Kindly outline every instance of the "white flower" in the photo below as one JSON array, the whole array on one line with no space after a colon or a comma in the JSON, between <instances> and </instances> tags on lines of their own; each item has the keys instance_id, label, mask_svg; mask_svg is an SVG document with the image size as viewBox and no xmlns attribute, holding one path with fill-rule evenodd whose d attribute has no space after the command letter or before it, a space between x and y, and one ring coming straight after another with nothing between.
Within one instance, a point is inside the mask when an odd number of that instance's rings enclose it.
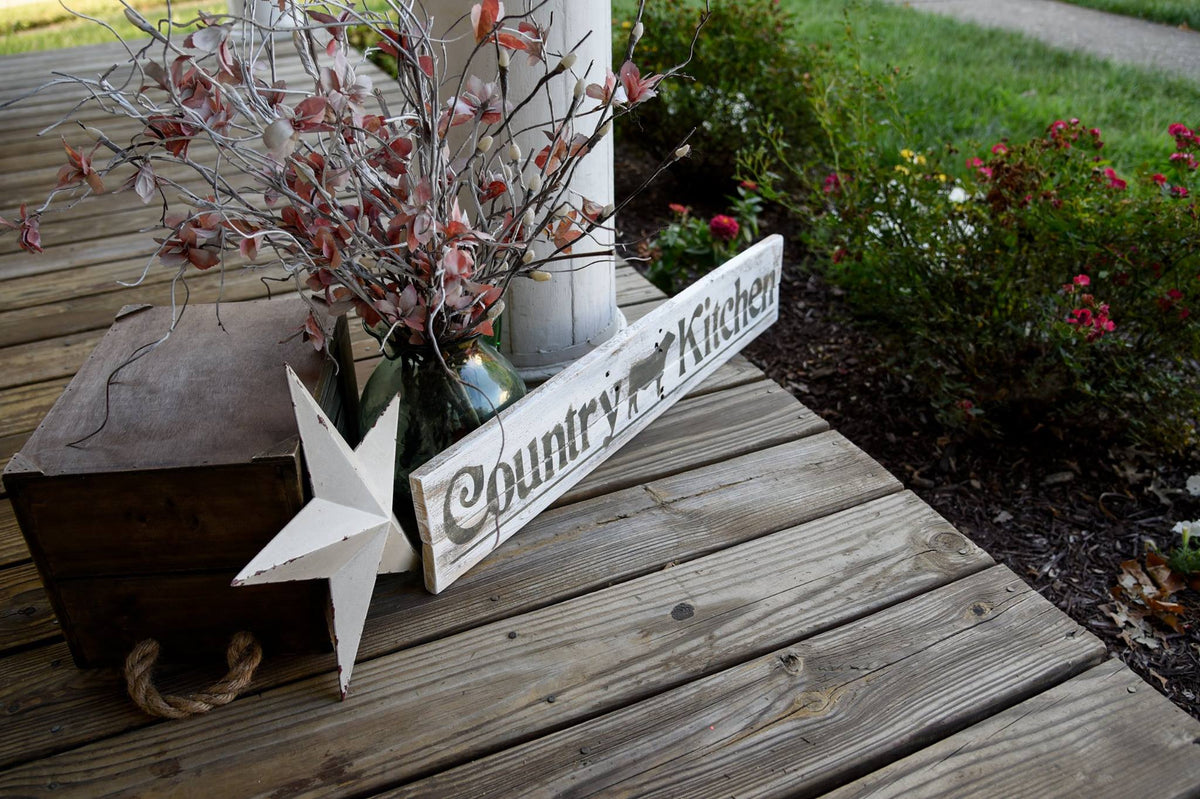
<instances>
[{"instance_id":1,"label":"white flower","mask_svg":"<svg viewBox=\"0 0 1200 799\"><path fill-rule=\"evenodd\" d=\"M953 203L960 204L966 202L968 198L966 191L962 187L956 186L950 191L948 199Z\"/></svg>"},{"instance_id":2,"label":"white flower","mask_svg":"<svg viewBox=\"0 0 1200 799\"><path fill-rule=\"evenodd\" d=\"M1172 532L1186 536L1190 536L1193 530L1200 529L1200 520L1180 522L1176 523L1172 529Z\"/></svg>"},{"instance_id":3,"label":"white flower","mask_svg":"<svg viewBox=\"0 0 1200 799\"><path fill-rule=\"evenodd\" d=\"M1200 496L1200 474L1198 474L1189 476L1186 482L1186 489L1191 496Z\"/></svg>"}]
</instances>

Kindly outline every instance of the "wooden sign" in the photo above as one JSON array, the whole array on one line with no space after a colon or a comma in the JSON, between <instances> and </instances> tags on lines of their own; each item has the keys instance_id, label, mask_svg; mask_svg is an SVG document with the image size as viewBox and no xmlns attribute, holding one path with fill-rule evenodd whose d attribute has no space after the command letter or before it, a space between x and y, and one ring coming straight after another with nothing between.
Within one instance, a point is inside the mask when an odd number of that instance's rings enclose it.
<instances>
[{"instance_id":1,"label":"wooden sign","mask_svg":"<svg viewBox=\"0 0 1200 799\"><path fill-rule=\"evenodd\" d=\"M774 235L732 259L556 375L531 394L409 475L423 547L425 583L429 591L438 593L500 545L726 361L777 319L782 258L782 238Z\"/></svg>"}]
</instances>

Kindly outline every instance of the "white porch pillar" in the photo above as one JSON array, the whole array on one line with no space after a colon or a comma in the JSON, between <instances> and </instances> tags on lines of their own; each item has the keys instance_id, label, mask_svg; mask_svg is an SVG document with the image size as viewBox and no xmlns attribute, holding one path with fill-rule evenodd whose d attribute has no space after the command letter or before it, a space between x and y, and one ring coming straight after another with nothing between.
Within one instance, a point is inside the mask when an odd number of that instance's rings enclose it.
<instances>
[{"instance_id":1,"label":"white porch pillar","mask_svg":"<svg viewBox=\"0 0 1200 799\"><path fill-rule=\"evenodd\" d=\"M542 283L520 278L511 283L501 324L502 349L525 378L536 382L549 377L615 334L626 322L616 305L614 257L576 258L557 262L548 270L554 277ZM573 75L600 84L611 63L611 0L549 0L535 13L539 25L550 26L545 49L563 54L587 34L587 39L578 49ZM614 201L612 137L610 133L582 160L570 183L573 191L603 206ZM544 89L520 115L531 122L548 120L551 106L560 113L571 104L575 81L563 76L551 83L551 98ZM470 10L471 0L426 0L425 7L435 19L434 32L441 35L449 24ZM516 52L510 72L510 95L520 98L527 95L542 72L539 68L525 69L524 55ZM475 44L468 23L458 27L459 39L448 45L448 75L457 76ZM613 236L610 230L596 230L593 240L580 240L576 250L612 250ZM537 152L548 143L540 128L519 136L518 143L524 153ZM477 57L473 72L488 81L494 64ZM508 11L513 12L526 8L524 0L509 0Z\"/></svg>"}]
</instances>

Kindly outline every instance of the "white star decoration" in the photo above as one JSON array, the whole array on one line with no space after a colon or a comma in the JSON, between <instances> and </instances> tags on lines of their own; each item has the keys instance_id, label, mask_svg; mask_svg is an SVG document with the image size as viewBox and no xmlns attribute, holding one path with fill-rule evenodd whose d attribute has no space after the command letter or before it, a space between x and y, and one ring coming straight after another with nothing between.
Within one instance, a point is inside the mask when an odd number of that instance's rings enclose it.
<instances>
[{"instance_id":1,"label":"white star decoration","mask_svg":"<svg viewBox=\"0 0 1200 799\"><path fill-rule=\"evenodd\" d=\"M392 514L393 479L399 399L394 400L353 452L294 372L287 367L289 386L312 486L314 498L246 565L233 581L234 586L324 578L329 580L332 608L332 634L338 665L341 696L345 698L377 574L402 572L416 568L420 559Z\"/></svg>"}]
</instances>

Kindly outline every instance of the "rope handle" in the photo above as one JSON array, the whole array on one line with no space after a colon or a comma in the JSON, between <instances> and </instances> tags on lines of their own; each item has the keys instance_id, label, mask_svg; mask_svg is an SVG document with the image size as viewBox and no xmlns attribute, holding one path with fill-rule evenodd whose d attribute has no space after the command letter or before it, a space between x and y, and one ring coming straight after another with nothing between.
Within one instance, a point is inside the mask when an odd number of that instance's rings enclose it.
<instances>
[{"instance_id":1,"label":"rope handle","mask_svg":"<svg viewBox=\"0 0 1200 799\"><path fill-rule=\"evenodd\" d=\"M183 696L161 695L153 682L152 672L160 652L159 643L153 639L146 639L136 644L126 659L124 671L128 693L136 705L145 713L162 718L177 719L205 713L231 702L251 683L253 675L262 658L262 648L250 632L240 631L233 636L226 653L226 660L229 670L226 676L211 686L208 690Z\"/></svg>"}]
</instances>

